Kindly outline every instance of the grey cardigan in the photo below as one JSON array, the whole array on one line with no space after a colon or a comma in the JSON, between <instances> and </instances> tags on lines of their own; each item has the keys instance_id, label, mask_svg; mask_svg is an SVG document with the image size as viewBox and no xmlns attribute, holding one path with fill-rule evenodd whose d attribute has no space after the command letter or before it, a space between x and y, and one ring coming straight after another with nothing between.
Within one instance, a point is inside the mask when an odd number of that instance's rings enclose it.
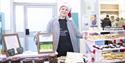
<instances>
[{"instance_id":1,"label":"grey cardigan","mask_svg":"<svg viewBox=\"0 0 125 63\"><path fill-rule=\"evenodd\" d=\"M74 26L74 24L72 20L69 20L69 18L66 18L67 22L67 25L69 32L71 40L73 46L74 52L79 52L79 44L77 38L82 38L82 35L78 32ZM57 50L59 40L60 30L59 21L58 23L59 17L55 17L57 18L54 18L48 23L47 30L48 33L53 33L54 39L54 49ZM65 46L64 45L64 47L65 47Z\"/></svg>"}]
</instances>

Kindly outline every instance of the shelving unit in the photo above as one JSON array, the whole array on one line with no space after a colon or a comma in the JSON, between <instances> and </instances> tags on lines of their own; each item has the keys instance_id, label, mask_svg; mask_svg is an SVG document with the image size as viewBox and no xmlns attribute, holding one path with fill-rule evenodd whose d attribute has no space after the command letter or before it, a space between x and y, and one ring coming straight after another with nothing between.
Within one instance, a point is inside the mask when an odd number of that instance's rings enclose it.
<instances>
[{"instance_id":1,"label":"shelving unit","mask_svg":"<svg viewBox=\"0 0 125 63\"><path fill-rule=\"evenodd\" d=\"M88 39L87 45L89 48L88 49L92 51L95 50L96 50L95 57L95 61L98 62L102 61L102 62L106 63L121 62L125 62L125 58L124 60L125 56L125 47L123 46L118 45L119 42L120 44L122 39L124 42L121 42L125 44L125 33L118 33L119 32L118 30L116 34L116 30L115 32L114 30L115 33L111 34L97 35L90 35L86 38L88 38L87 41ZM105 43L108 41L110 41L114 44L111 45L110 43L109 45ZM116 39L116 44L115 42ZM115 45L117 46L114 46ZM113 47L110 47L111 46Z\"/></svg>"},{"instance_id":2,"label":"shelving unit","mask_svg":"<svg viewBox=\"0 0 125 63\"><path fill-rule=\"evenodd\" d=\"M117 4L101 4L100 7L100 14L107 14L112 15L119 16L119 5Z\"/></svg>"},{"instance_id":3,"label":"shelving unit","mask_svg":"<svg viewBox=\"0 0 125 63\"><path fill-rule=\"evenodd\" d=\"M113 48L101 50L103 51L101 53L104 60L104 62L112 62L110 63L115 62L125 62L125 47L122 47L118 48Z\"/></svg>"}]
</instances>

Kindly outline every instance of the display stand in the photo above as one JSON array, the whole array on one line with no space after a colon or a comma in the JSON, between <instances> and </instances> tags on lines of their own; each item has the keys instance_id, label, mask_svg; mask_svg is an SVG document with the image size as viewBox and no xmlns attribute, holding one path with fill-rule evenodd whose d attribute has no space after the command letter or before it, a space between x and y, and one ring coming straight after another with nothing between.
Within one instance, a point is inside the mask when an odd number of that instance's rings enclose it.
<instances>
[{"instance_id":1,"label":"display stand","mask_svg":"<svg viewBox=\"0 0 125 63\"><path fill-rule=\"evenodd\" d=\"M90 35L87 37L87 41L88 41L86 45L89 47L87 48L91 51L90 52L96 51L95 52L93 56L95 58L95 62L102 62L100 63L105 62L105 63L120 62L125 62L125 58L124 60L125 56L125 44L124 46L125 40L125 34L123 30L123 33L119 33L119 31L117 34L115 30L115 33L111 34L113 33L111 31L110 34L106 34L102 35L98 34L100 35ZM91 42L91 46L90 44Z\"/></svg>"}]
</instances>

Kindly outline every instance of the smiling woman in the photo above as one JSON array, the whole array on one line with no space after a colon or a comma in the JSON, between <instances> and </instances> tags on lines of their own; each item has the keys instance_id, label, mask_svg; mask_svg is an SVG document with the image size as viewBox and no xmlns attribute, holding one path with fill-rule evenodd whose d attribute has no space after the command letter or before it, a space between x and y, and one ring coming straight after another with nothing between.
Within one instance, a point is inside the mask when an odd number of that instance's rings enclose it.
<instances>
[{"instance_id":1,"label":"smiling woman","mask_svg":"<svg viewBox=\"0 0 125 63\"><path fill-rule=\"evenodd\" d=\"M82 35L76 30L72 19L68 19L72 16L68 16L68 15L70 11L70 6L69 8L68 4L62 4L59 9L59 16L54 18L51 20L50 21L48 24L47 28L47 32L49 33L53 33L54 39L54 49L58 52L58 56L66 56L67 54L67 52L78 52L79 48L78 50L79 46L77 40L77 38L82 38Z\"/></svg>"}]
</instances>

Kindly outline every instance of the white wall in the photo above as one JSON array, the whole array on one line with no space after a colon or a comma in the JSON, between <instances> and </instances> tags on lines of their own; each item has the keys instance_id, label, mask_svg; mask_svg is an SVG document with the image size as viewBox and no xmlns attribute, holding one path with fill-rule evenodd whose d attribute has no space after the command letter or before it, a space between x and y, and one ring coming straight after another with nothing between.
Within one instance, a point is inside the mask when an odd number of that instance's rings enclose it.
<instances>
[{"instance_id":1,"label":"white wall","mask_svg":"<svg viewBox=\"0 0 125 63\"><path fill-rule=\"evenodd\" d=\"M88 31L91 25L91 19L90 19L92 15L96 15L97 17L97 25L99 25L97 28L99 28L100 25L98 24L100 23L99 20L99 5L98 0L81 0L81 31ZM80 52L85 53L86 53L86 45L87 41L85 39L81 39L80 50Z\"/></svg>"},{"instance_id":2,"label":"white wall","mask_svg":"<svg viewBox=\"0 0 125 63\"><path fill-rule=\"evenodd\" d=\"M100 0L100 4L118 4L119 2L119 0Z\"/></svg>"},{"instance_id":3,"label":"white wall","mask_svg":"<svg viewBox=\"0 0 125 63\"><path fill-rule=\"evenodd\" d=\"M80 28L84 31L90 30L89 29L91 25L91 21L92 22L90 18L91 18L92 15L96 15L97 17L97 23L99 26L99 19L98 21L99 13L99 7L98 3L99 5L98 0L82 0L81 13L82 11L82 26L81 27L83 28Z\"/></svg>"},{"instance_id":4,"label":"white wall","mask_svg":"<svg viewBox=\"0 0 125 63\"><path fill-rule=\"evenodd\" d=\"M119 17L121 17L125 18L125 0L119 0Z\"/></svg>"}]
</instances>

